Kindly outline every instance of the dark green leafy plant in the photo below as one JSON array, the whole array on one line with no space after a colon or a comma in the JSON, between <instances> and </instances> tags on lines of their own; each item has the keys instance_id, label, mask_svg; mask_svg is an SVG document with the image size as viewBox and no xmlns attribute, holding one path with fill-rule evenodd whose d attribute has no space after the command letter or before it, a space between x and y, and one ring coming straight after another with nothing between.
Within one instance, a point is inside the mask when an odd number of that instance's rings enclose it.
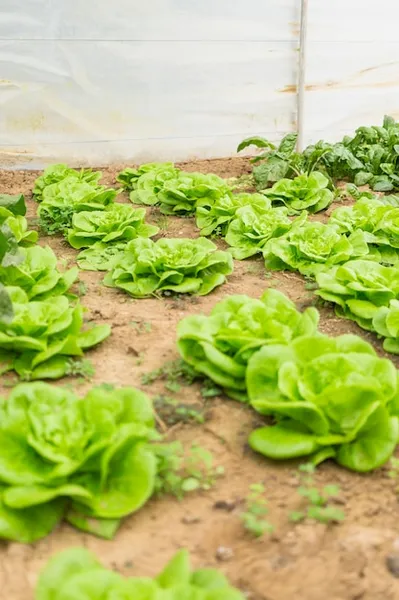
<instances>
[{"instance_id":1,"label":"dark green leafy plant","mask_svg":"<svg viewBox=\"0 0 399 600\"><path fill-rule=\"evenodd\" d=\"M148 577L124 577L118 573L105 569L91 552L83 548L70 548L54 556L48 563L40 575L35 594L35 600L62 600L84 598L92 600L103 600L105 592L110 599L159 600L244 600L244 596L236 589L230 586L226 578L215 569L200 569L192 571L189 560L189 553L185 550L180 550L172 559L158 576L152 579Z\"/></svg>"},{"instance_id":2,"label":"dark green leafy plant","mask_svg":"<svg viewBox=\"0 0 399 600\"><path fill-rule=\"evenodd\" d=\"M48 535L63 517L77 527L104 537L112 537L123 517L137 510L148 500L154 489L156 469L156 459L149 443L155 435L151 405L145 394L132 388L122 388L108 391L103 388L94 388L83 398L79 398L71 391L42 383L31 383L17 385L6 399L0 401L0 436L1 440L0 467L0 538L29 543Z\"/></svg>"},{"instance_id":3,"label":"dark green leafy plant","mask_svg":"<svg viewBox=\"0 0 399 600\"><path fill-rule=\"evenodd\" d=\"M248 364L246 379L250 402L254 409L263 415L275 417L276 425L262 427L252 432L249 438L250 447L269 458L279 460L308 456L314 464L331 457L346 468L360 472L370 471L383 465L391 456L397 444L399 432L399 401L398 372L391 361L377 357L373 347L358 336L344 335L335 338L320 335L300 337L285 345L279 344L265 346L252 356Z\"/></svg>"},{"instance_id":4,"label":"dark green leafy plant","mask_svg":"<svg viewBox=\"0 0 399 600\"><path fill-rule=\"evenodd\" d=\"M300 313L292 302L283 294L276 290L268 289L259 300L243 295L230 296L215 305L210 316L194 315L184 318L178 325L177 333L178 341L178 349L183 359L198 372L206 376L224 389L227 395L246 402L246 383L245 378L248 361L254 353L265 345L276 343L286 343L299 336L316 333L319 315L316 309L311 307Z\"/></svg>"},{"instance_id":5,"label":"dark green leafy plant","mask_svg":"<svg viewBox=\"0 0 399 600\"><path fill-rule=\"evenodd\" d=\"M216 287L224 283L226 278L233 270L233 262L229 253L217 250L216 246L209 240L202 238L193 240L181 238L177 239L161 239L156 242L142 238L138 238L127 245L125 252L114 266L113 271L107 274L104 280L105 284L111 287L117 287L124 290L134 297L141 298L167 291L178 293L188 293L202 295L208 294Z\"/></svg>"}]
</instances>

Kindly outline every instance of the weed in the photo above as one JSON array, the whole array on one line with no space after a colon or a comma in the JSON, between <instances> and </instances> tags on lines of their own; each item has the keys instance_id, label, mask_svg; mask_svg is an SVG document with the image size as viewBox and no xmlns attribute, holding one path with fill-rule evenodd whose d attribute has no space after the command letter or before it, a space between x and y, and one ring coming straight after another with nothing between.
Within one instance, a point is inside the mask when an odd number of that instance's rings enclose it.
<instances>
[{"instance_id":1,"label":"weed","mask_svg":"<svg viewBox=\"0 0 399 600\"><path fill-rule=\"evenodd\" d=\"M145 357L145 353L143 352L139 352L135 363L137 367L138 366L142 366L141 365L143 362Z\"/></svg>"},{"instance_id":2,"label":"weed","mask_svg":"<svg viewBox=\"0 0 399 600\"><path fill-rule=\"evenodd\" d=\"M150 322L144 321L131 321L130 324L131 327L134 328L137 334L147 333L151 332L152 328L152 324Z\"/></svg>"},{"instance_id":3,"label":"weed","mask_svg":"<svg viewBox=\"0 0 399 600\"><path fill-rule=\"evenodd\" d=\"M301 484L297 492L308 502L305 511L293 511L290 515L290 520L294 522L300 522L307 518L323 523L338 522L344 520L345 516L344 512L340 509L329 505L331 499L338 496L340 492L339 486L335 485L328 485L323 487L321 491L315 484L314 480L315 466L311 463L305 463L299 467Z\"/></svg>"},{"instance_id":4,"label":"weed","mask_svg":"<svg viewBox=\"0 0 399 600\"><path fill-rule=\"evenodd\" d=\"M165 365L155 370L148 372L142 376L142 385L148 385L158 380L166 380L167 384L178 383L180 382L183 385L190 385L198 378L198 374L186 363L180 359L167 362Z\"/></svg>"},{"instance_id":5,"label":"weed","mask_svg":"<svg viewBox=\"0 0 399 600\"><path fill-rule=\"evenodd\" d=\"M93 365L90 360L86 359L75 360L71 359L68 364L68 368L66 374L68 376L79 376L86 380L90 380L95 374L95 369Z\"/></svg>"},{"instance_id":6,"label":"weed","mask_svg":"<svg viewBox=\"0 0 399 600\"><path fill-rule=\"evenodd\" d=\"M240 516L241 519L246 530L256 537L260 537L267 533L271 533L274 528L268 520L264 518L268 513L267 502L263 495L265 491L264 484L256 483L250 486L250 493L246 499L246 509Z\"/></svg>"},{"instance_id":7,"label":"weed","mask_svg":"<svg viewBox=\"0 0 399 600\"><path fill-rule=\"evenodd\" d=\"M388 477L392 479L397 479L399 476L399 459L393 456L390 460L390 469L388 472Z\"/></svg>"},{"instance_id":8,"label":"weed","mask_svg":"<svg viewBox=\"0 0 399 600\"><path fill-rule=\"evenodd\" d=\"M155 487L156 493L160 495L167 494L173 495L179 499L183 498L186 493L201 490L209 490L215 483L218 477L224 475L224 470L222 466L215 467L213 463L213 456L209 451L199 446L193 445L190 450L190 452L186 455L180 442L174 442L167 444L155 444L154 448L157 459L157 475Z\"/></svg>"},{"instance_id":9,"label":"weed","mask_svg":"<svg viewBox=\"0 0 399 600\"><path fill-rule=\"evenodd\" d=\"M87 286L85 282L80 280L78 283L78 296L81 297L87 294Z\"/></svg>"},{"instance_id":10,"label":"weed","mask_svg":"<svg viewBox=\"0 0 399 600\"><path fill-rule=\"evenodd\" d=\"M176 399L169 396L159 395L154 398L154 407L166 425L171 426L179 422L187 423L192 422L204 424L205 418L202 409L188 404L181 403Z\"/></svg>"}]
</instances>

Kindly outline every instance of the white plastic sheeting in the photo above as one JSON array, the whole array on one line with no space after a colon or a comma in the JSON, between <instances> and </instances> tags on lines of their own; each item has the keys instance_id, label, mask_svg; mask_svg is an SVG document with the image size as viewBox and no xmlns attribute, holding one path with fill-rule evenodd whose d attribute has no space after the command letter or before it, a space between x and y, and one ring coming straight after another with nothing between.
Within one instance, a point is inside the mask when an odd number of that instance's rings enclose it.
<instances>
[{"instance_id":1,"label":"white plastic sheeting","mask_svg":"<svg viewBox=\"0 0 399 600\"><path fill-rule=\"evenodd\" d=\"M243 2L219 0L0 0L0 166L13 167L24 166L37 167L60 160L76 163L139 162L149 160L200 158L233 155L238 142L249 135L258 134L275 139L296 128L296 87L300 0L247 0ZM364 0L309 0L309 31L305 122L306 142L321 137L335 139L362 123L380 122L384 113L399 117L399 44L396 40L395 28L399 15L399 3L395 0L379 0L378 6Z\"/></svg>"}]
</instances>

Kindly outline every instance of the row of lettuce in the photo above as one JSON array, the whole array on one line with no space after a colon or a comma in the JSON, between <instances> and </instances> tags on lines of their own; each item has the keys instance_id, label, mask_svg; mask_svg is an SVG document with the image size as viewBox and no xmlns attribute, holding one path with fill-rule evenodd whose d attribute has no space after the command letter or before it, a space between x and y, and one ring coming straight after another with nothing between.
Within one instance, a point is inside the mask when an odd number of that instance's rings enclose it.
<instances>
[{"instance_id":1,"label":"row of lettuce","mask_svg":"<svg viewBox=\"0 0 399 600\"><path fill-rule=\"evenodd\" d=\"M0 374L13 370L23 379L59 378L70 372L75 358L83 355L84 351L100 343L110 335L110 326L104 325L86 327L84 320L84 310L77 297L70 291L79 274L76 267L62 273L57 267L57 258L51 249L37 244L37 232L29 230L25 216L26 208L23 195L10 196L2 194L0 198Z\"/></svg>"}]
</instances>

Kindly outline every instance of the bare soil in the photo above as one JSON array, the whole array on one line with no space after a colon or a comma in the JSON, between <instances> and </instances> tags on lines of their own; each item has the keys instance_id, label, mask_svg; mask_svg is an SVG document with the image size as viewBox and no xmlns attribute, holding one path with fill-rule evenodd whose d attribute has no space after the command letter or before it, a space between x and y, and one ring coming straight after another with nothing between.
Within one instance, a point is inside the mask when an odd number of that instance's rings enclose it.
<instances>
[{"instance_id":1,"label":"bare soil","mask_svg":"<svg viewBox=\"0 0 399 600\"><path fill-rule=\"evenodd\" d=\"M288 520L290 511L300 509L303 503L298 495L297 463L275 464L253 453L245 443L259 417L247 407L223 397L203 400L199 385L192 385L173 395L182 401L206 406L206 424L199 425L176 424L167 432L169 439L179 439L188 448L194 441L213 452L216 464L225 466L225 474L210 491L190 494L181 502L171 497L151 500L142 510L126 519L113 541L100 540L63 524L44 540L31 545L0 542L0 600L30 600L39 571L52 554L67 547L82 545L94 551L106 565L128 575L154 575L179 547L190 549L194 566L217 566L252 600L399 600L399 540L397 483L388 477L388 466L364 476L348 472L329 461L317 469L316 481L321 484L334 483L341 487L339 502L346 514L345 521L337 526L310 522L295 525ZM81 302L89 309L89 319L112 325L112 337L87 355L97 369L91 383L71 380L78 393L83 393L90 385L105 382L139 387L153 396L165 391L162 382L142 386L141 375L160 367L167 361L177 358L175 332L178 321L188 314L209 311L217 301L229 294L242 293L258 298L266 287L274 287L286 293L301 309L315 301L312 292L306 289L302 278L292 273L266 273L261 259L235 262L235 271L226 284L205 298L131 300L127 295L101 285L102 273L81 272L80 278L88 289ZM275 528L274 533L257 540L244 530L239 517L249 485L256 482L264 482L270 511L268 518ZM0 193L25 193L31 218L36 214L31 191L37 172L21 171L0 171ZM251 171L246 158L192 162L183 165L187 170L217 173L225 178ZM199 234L192 219L161 218L156 208L148 211L148 219L162 227L162 235L170 237L194 237ZM364 333L354 324L337 318L330 308L321 308L321 329L332 336L351 331L363 336L383 354L380 344L373 335ZM42 238L40 243L50 245L60 258L72 264L76 253L61 238ZM119 167L103 170L105 183L114 184ZM151 330L133 326L132 322L151 323Z\"/></svg>"}]
</instances>

